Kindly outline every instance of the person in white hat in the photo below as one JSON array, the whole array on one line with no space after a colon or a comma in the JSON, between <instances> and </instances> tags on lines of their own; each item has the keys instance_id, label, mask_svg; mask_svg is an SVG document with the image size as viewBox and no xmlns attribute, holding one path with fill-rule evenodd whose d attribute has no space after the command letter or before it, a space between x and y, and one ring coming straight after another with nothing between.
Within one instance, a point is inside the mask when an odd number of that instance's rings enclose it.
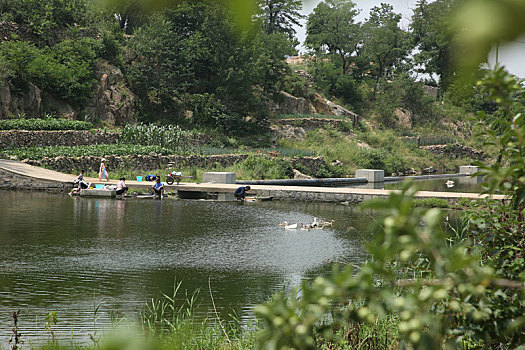
<instances>
[{"instance_id":1,"label":"person in white hat","mask_svg":"<svg viewBox=\"0 0 525 350\"><path fill-rule=\"evenodd\" d=\"M105 163L107 159L103 158L102 157L99 172L99 179L101 182L103 177L104 179L105 177L106 181L109 181L109 178Z\"/></svg>"}]
</instances>

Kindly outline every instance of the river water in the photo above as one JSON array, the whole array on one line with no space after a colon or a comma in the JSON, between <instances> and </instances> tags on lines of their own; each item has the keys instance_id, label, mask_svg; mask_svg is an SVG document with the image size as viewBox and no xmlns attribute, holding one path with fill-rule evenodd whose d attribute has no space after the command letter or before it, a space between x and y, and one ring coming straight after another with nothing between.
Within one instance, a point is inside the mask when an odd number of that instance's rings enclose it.
<instances>
[{"instance_id":1,"label":"river water","mask_svg":"<svg viewBox=\"0 0 525 350\"><path fill-rule=\"evenodd\" d=\"M199 289L199 313L204 317L213 311L208 284L210 280L213 298L221 315L226 318L232 313L247 322L253 318L252 306L266 300L276 291L298 287L302 280L310 280L316 276L329 273L331 262L359 264L367 257L362 242L369 238L366 228L371 221L371 214L350 206L320 203L262 202L250 204L212 202L208 201L127 199L123 200L75 198L57 194L0 191L0 316L0 348L7 344L12 328L12 312L21 309L19 322L25 342L38 342L49 338L49 333L45 331L45 315L55 309L59 321L53 328L59 337L86 343L88 336L108 327L111 317L135 320L149 299L159 297L162 293L171 294L175 280L182 281L182 289L191 293ZM333 228L322 230L286 230L278 225L281 221L311 223L316 216L320 220L336 220Z\"/></svg>"}]
</instances>

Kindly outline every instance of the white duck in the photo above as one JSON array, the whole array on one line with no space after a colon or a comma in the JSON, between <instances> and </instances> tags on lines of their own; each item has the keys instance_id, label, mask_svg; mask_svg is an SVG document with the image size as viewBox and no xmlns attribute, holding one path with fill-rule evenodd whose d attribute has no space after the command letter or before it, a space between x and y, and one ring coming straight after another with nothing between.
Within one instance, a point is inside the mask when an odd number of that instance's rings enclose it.
<instances>
[{"instance_id":1,"label":"white duck","mask_svg":"<svg viewBox=\"0 0 525 350\"><path fill-rule=\"evenodd\" d=\"M313 228L315 228L319 226L319 222L318 222L316 217L314 217L314 221L309 225Z\"/></svg>"},{"instance_id":2,"label":"white duck","mask_svg":"<svg viewBox=\"0 0 525 350\"><path fill-rule=\"evenodd\" d=\"M455 183L453 183L455 182L451 180L447 180L446 183L445 183L448 188L449 188L453 187Z\"/></svg>"},{"instance_id":3,"label":"white duck","mask_svg":"<svg viewBox=\"0 0 525 350\"><path fill-rule=\"evenodd\" d=\"M298 228L298 224L296 223L294 224L287 225L286 224L285 229L296 229Z\"/></svg>"}]
</instances>

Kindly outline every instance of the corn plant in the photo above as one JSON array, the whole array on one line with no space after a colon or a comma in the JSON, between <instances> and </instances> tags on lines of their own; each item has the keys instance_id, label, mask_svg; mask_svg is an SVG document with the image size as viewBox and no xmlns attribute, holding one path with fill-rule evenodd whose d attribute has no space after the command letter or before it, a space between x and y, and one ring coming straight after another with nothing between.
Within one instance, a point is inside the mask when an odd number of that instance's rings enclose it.
<instances>
[{"instance_id":1,"label":"corn plant","mask_svg":"<svg viewBox=\"0 0 525 350\"><path fill-rule=\"evenodd\" d=\"M182 153L189 153L193 148L192 143L193 135L191 132L183 130L177 125L169 125L147 124L140 123L133 125L127 125L123 128L121 136L122 142L132 144L152 146L158 146Z\"/></svg>"}]
</instances>

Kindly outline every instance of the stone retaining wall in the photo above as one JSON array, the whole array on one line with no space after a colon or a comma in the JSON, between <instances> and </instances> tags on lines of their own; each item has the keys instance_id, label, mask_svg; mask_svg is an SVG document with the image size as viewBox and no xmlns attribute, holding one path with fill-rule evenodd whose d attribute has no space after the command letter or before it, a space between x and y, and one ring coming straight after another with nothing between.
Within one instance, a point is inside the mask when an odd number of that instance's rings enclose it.
<instances>
[{"instance_id":1,"label":"stone retaining wall","mask_svg":"<svg viewBox=\"0 0 525 350\"><path fill-rule=\"evenodd\" d=\"M0 169L0 189L5 190L22 190L33 191L31 190L54 192L68 192L74 187L73 183L62 182L58 182L47 180L43 180L31 178L24 176L16 174Z\"/></svg>"},{"instance_id":2,"label":"stone retaining wall","mask_svg":"<svg viewBox=\"0 0 525 350\"><path fill-rule=\"evenodd\" d=\"M363 195L351 194L335 193L313 192L298 191L282 190L263 190L257 191L261 196L268 197L273 197L274 200L308 201L317 202L338 202L357 203L361 202L365 199Z\"/></svg>"},{"instance_id":3,"label":"stone retaining wall","mask_svg":"<svg viewBox=\"0 0 525 350\"><path fill-rule=\"evenodd\" d=\"M51 131L38 131L16 130L7 130L5 131L0 131L0 149L30 147L53 146L74 146L81 145L104 144L113 144L117 142L120 136L119 132L111 132L79 130Z\"/></svg>"},{"instance_id":4,"label":"stone retaining wall","mask_svg":"<svg viewBox=\"0 0 525 350\"><path fill-rule=\"evenodd\" d=\"M106 163L109 172L116 169L132 169L138 171L148 171L165 168L177 169L183 167L191 167L210 168L215 165L220 166L230 166L247 158L248 154L240 154L238 155L219 155L201 156L197 155L185 156L145 156L141 155L119 156L106 156ZM64 173L75 173L82 169L89 171L98 171L102 157L83 156L81 157L72 157L58 156L60 157L50 158L45 157L40 160L24 160L23 162L36 166L43 166L50 169ZM293 166L300 164L314 172L322 166L324 166L324 157L295 157L290 160Z\"/></svg>"},{"instance_id":5,"label":"stone retaining wall","mask_svg":"<svg viewBox=\"0 0 525 350\"><path fill-rule=\"evenodd\" d=\"M450 145L442 145L424 146L420 147L435 154L439 154L444 155L448 157L455 158L469 158L479 160L483 160L486 156L484 152L476 150L467 146L464 146L458 143Z\"/></svg>"},{"instance_id":6,"label":"stone retaining wall","mask_svg":"<svg viewBox=\"0 0 525 350\"><path fill-rule=\"evenodd\" d=\"M273 124L282 126L283 125L299 126L303 128L303 129L307 131L322 128L332 127L333 128L337 128L341 126L342 119L337 119L317 118L311 117L313 118L295 118L279 119L271 121Z\"/></svg>"}]
</instances>

